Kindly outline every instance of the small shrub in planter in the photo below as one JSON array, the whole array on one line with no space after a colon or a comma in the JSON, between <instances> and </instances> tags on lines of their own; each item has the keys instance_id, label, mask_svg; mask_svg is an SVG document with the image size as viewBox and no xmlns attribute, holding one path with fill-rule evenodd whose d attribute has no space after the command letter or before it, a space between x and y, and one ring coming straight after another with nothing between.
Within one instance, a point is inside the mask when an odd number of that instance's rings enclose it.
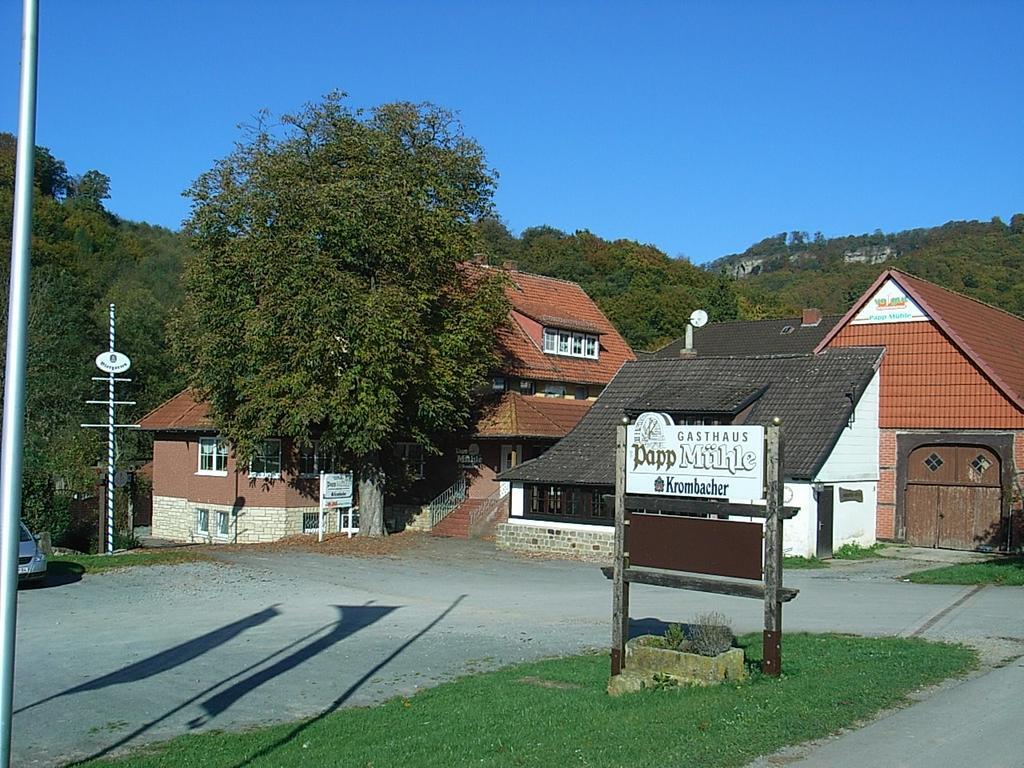
<instances>
[{"instance_id":1,"label":"small shrub in planter","mask_svg":"<svg viewBox=\"0 0 1024 768\"><path fill-rule=\"evenodd\" d=\"M647 688L663 689L680 684L714 685L725 681L743 680L746 676L743 649L732 648L733 635L726 617L718 613L698 615L692 625L670 624L663 636L645 635L627 641L624 671L609 682L608 693L615 694Z\"/></svg>"}]
</instances>

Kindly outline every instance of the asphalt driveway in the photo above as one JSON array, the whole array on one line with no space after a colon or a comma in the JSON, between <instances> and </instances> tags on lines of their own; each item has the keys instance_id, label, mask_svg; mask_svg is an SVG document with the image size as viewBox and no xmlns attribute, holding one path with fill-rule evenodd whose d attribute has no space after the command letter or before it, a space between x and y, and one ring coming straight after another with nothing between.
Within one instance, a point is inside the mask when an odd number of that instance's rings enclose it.
<instances>
[{"instance_id":1,"label":"asphalt driveway","mask_svg":"<svg viewBox=\"0 0 1024 768\"><path fill-rule=\"evenodd\" d=\"M497 552L486 543L426 538L397 557L328 557L314 554L243 552L222 554L223 562L144 568L86 577L79 582L20 592L13 752L16 765L53 765L203 729L227 729L295 719L341 707L368 704L463 674L525 660L607 646L610 630L611 587L594 564L525 558ZM1024 589L912 585L895 578L910 569L907 563L887 561L841 564L824 571L787 571L786 584L802 591L784 610L785 629L968 640L1008 657L1024 639ZM715 608L730 617L737 632L759 630L763 607L756 601L634 585L630 612L637 626L692 619L698 612Z\"/></svg>"}]
</instances>

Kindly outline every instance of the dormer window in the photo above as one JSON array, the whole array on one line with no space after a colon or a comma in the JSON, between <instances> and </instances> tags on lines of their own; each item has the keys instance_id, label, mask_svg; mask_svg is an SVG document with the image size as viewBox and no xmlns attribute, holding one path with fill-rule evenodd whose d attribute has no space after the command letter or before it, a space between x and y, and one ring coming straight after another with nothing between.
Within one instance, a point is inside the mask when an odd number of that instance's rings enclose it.
<instances>
[{"instance_id":1,"label":"dormer window","mask_svg":"<svg viewBox=\"0 0 1024 768\"><path fill-rule=\"evenodd\" d=\"M543 335L543 351L548 354L597 359L599 355L599 340L596 335L571 331L555 328L544 328Z\"/></svg>"}]
</instances>

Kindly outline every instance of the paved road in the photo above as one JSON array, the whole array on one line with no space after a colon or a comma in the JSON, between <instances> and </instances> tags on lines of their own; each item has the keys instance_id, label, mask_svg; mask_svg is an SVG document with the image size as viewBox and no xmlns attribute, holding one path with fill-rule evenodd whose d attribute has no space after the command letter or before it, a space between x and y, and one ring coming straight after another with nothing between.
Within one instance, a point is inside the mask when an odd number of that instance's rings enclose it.
<instances>
[{"instance_id":1,"label":"paved road","mask_svg":"<svg viewBox=\"0 0 1024 768\"><path fill-rule=\"evenodd\" d=\"M224 555L225 563L138 569L88 577L77 583L20 592L13 749L16 765L49 765L170 737L185 732L290 720L338 707L371 703L471 671L607 645L610 629L610 586L593 564L514 557L481 543L428 539L400 557L360 558L250 552ZM802 592L785 610L784 624L788 630L833 630L875 635L912 634L945 639L1009 638L1024 641L1024 590L913 585L897 580L908 564L888 561L841 565L824 571L790 571L785 582ZM657 621L683 621L712 608L730 615L737 633L760 629L760 602L639 586L633 588L631 613L638 627Z\"/></svg>"}]
</instances>

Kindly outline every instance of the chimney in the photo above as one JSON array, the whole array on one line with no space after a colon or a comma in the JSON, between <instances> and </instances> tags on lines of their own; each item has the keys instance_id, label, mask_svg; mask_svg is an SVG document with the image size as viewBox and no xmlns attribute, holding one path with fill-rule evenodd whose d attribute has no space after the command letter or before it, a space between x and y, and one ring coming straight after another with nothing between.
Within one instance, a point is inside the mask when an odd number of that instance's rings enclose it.
<instances>
[{"instance_id":1,"label":"chimney","mask_svg":"<svg viewBox=\"0 0 1024 768\"><path fill-rule=\"evenodd\" d=\"M821 321L822 317L820 309L814 308L804 308L802 314L801 327L810 327L819 325Z\"/></svg>"},{"instance_id":2,"label":"chimney","mask_svg":"<svg viewBox=\"0 0 1024 768\"><path fill-rule=\"evenodd\" d=\"M691 323L687 323L685 329L685 347L679 350L679 357L683 359L693 358L697 356L696 350L693 347L693 327Z\"/></svg>"}]
</instances>

